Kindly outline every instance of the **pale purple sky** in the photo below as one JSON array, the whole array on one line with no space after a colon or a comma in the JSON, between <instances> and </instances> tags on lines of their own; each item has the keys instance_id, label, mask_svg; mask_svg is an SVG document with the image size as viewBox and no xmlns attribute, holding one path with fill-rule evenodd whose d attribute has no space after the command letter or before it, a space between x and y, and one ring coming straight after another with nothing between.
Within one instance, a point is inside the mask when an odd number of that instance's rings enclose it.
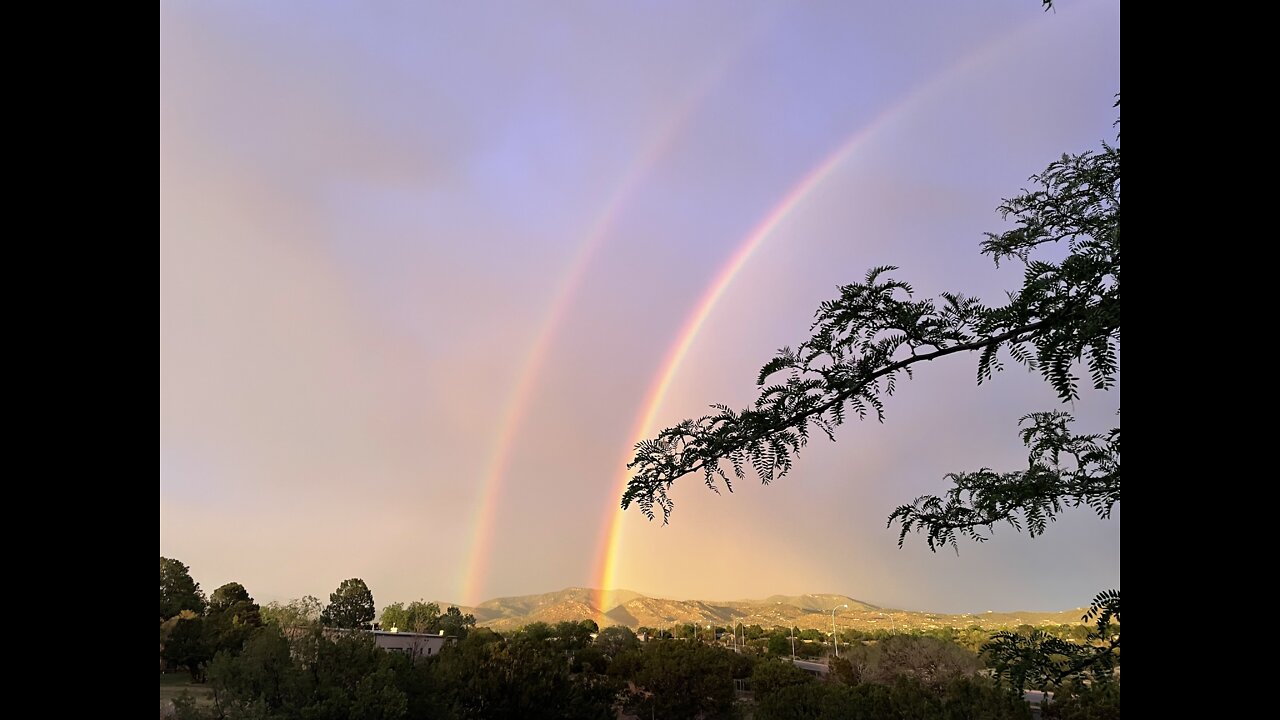
<instances>
[{"instance_id":1,"label":"pale purple sky","mask_svg":"<svg viewBox=\"0 0 1280 720\"><path fill-rule=\"evenodd\" d=\"M379 604L420 598L465 601L598 584L601 527L616 512L618 467L651 385L688 314L752 230L803 177L859 132L865 139L767 235L709 315L656 414L661 426L703 413L709 403L749 404L756 372L777 348L804 340L815 306L874 265L895 263L923 296L954 289L995 301L1020 281L1017 267L996 268L977 251L983 232L1003 227L994 208L1055 157L1114 140L1119 71L1119 2L1064 2L1047 14L1036 0L971 3L864 2L426 3L174 2L161 3L160 554L185 561L206 590L236 579L261 601L330 593L343 578L364 577ZM815 440L783 482L716 497L692 477L675 486L676 512L666 528L631 511L624 521L617 585L656 596L717 599L824 591L903 608L959 612L1077 607L1119 580L1120 522L1074 510L1034 541L1003 526L990 542L932 555L917 538L900 551L884 519L897 504L946 489L945 472L1024 463L1015 423L1025 413L1057 406L1041 380L1015 368L979 389L971 357L924 368L889 401L887 423L849 423L834 444ZM1119 407L1119 388L1069 407L1092 428L1109 428ZM490 472L499 449L508 460L490 493L492 532L476 545ZM523 378L530 382L514 421L506 422Z\"/></svg>"}]
</instances>

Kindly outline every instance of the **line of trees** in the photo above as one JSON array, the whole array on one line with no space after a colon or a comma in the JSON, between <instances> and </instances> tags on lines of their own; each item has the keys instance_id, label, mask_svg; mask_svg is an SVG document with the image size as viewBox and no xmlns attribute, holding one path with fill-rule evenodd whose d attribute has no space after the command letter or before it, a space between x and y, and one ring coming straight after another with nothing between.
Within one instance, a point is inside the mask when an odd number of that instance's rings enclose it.
<instances>
[{"instance_id":1,"label":"line of trees","mask_svg":"<svg viewBox=\"0 0 1280 720\"><path fill-rule=\"evenodd\" d=\"M327 639L321 630L286 634L270 623L251 634L240 653L218 653L207 673L213 701L201 705L188 697L177 702L179 719L208 720L335 718L441 718L455 720L521 718L615 718L621 712L641 717L694 718L739 718L748 709L757 720L813 718L983 718L991 720L1030 719L1030 707L1006 686L980 672L975 653L940 639L901 636L884 643L858 643L832 664L828 680L821 680L780 658L733 652L717 644L669 639L643 642L627 627L615 626L598 631L593 621L555 623L535 623L505 635L480 627L436 656L416 659L378 649L369 635L347 634ZM1062 696L1049 718L1118 718L1118 692L1108 688L1080 688ZM750 700L736 689L749 688Z\"/></svg>"},{"instance_id":2,"label":"line of trees","mask_svg":"<svg viewBox=\"0 0 1280 720\"><path fill-rule=\"evenodd\" d=\"M160 557L160 638L162 663L187 670L196 681L203 680L206 665L219 652L237 652L263 623L261 609L240 582L231 582L219 587L206 599L200 585L191 578L188 567L177 560Z\"/></svg>"},{"instance_id":3,"label":"line of trees","mask_svg":"<svg viewBox=\"0 0 1280 720\"><path fill-rule=\"evenodd\" d=\"M231 582L216 588L208 598L183 562L161 556L160 561L160 639L162 667L185 669L196 682L204 681L208 665L219 654L238 655L257 630L269 624L280 632L305 631L322 628L353 629L374 629L375 599L366 583L360 578L344 579L330 596L328 605L309 595L283 603L275 602L261 608L240 582ZM383 625L415 632L439 633L460 639L477 624L475 618L451 606L442 614L437 604L418 601L409 604L395 603L383 611Z\"/></svg>"},{"instance_id":4,"label":"line of trees","mask_svg":"<svg viewBox=\"0 0 1280 720\"><path fill-rule=\"evenodd\" d=\"M659 640L674 639L705 641L712 636L718 644L755 655L788 658L793 655L802 659L823 659L833 654L832 634L815 629L777 626L767 629L758 624L710 627L689 622L660 628L641 626L636 631L640 636ZM1023 624L1012 627L985 629L976 625L965 628L889 629L863 630L842 627L836 634L841 648L851 648L850 652L856 652L859 646L890 642L902 642L902 638L920 638L922 642L934 641L962 648L994 664L994 659L983 654L983 650L996 635L1006 633L1024 636L1038 635L1067 642L1087 643L1095 628L1086 624L1069 624L1036 626ZM1115 664L1119 666L1120 654L1115 650Z\"/></svg>"},{"instance_id":5,"label":"line of trees","mask_svg":"<svg viewBox=\"0 0 1280 720\"><path fill-rule=\"evenodd\" d=\"M359 578L343 581L325 604L311 596L260 607L240 583L226 583L206 598L182 562L161 558L161 655L211 688L211 703L184 697L175 704L178 717L196 720L280 720L336 718L601 718L615 718L620 710L643 717L735 718L749 706L756 719L879 717L1024 719L1031 716L1016 687L991 677L974 646L990 637L980 630L891 635L845 630L840 658L829 658L829 679L821 681L790 664L792 628L738 627L746 641L736 653L727 647L727 631L688 624L669 630L641 628L645 643L627 626L598 627L593 621L533 623L506 635L475 626L474 617L424 601L388 604L380 616L383 627L422 632L444 632L460 639L431 658L416 658L380 650L369 633L327 633L325 627L369 627L373 617L372 593ZM1118 682L1060 688L1060 698L1046 718L1118 718ZM812 628L796 633L797 647L821 648L827 636ZM734 689L750 689L750 702Z\"/></svg>"}]
</instances>

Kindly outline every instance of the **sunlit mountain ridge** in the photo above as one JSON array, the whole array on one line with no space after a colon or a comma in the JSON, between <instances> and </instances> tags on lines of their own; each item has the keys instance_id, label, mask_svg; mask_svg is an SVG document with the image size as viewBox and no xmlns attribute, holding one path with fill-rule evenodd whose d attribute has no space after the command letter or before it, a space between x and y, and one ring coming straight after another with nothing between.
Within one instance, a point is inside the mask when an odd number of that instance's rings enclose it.
<instances>
[{"instance_id":1,"label":"sunlit mountain ridge","mask_svg":"<svg viewBox=\"0 0 1280 720\"><path fill-rule=\"evenodd\" d=\"M631 627L665 628L679 624L727 626L758 624L765 628L779 626L830 630L833 620L839 628L864 630L922 630L948 627L963 628L976 626L985 629L1023 625L1052 625L1080 623L1084 608L1075 608L1058 611L1011 611L950 614L903 610L877 606L842 594L773 595L766 598L724 601L680 600L651 597L638 592L618 589L605 593L605 608L597 607L600 591L588 588L573 587L554 592L491 599L472 607L459 606L464 613L471 613L480 625L500 631L510 630L535 622L552 624L565 621L593 620L604 626L613 624Z\"/></svg>"}]
</instances>

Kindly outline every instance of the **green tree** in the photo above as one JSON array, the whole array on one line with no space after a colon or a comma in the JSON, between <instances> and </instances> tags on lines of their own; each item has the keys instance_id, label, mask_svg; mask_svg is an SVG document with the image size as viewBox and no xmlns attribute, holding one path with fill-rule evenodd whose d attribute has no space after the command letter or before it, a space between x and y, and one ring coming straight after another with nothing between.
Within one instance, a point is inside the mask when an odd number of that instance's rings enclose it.
<instances>
[{"instance_id":1,"label":"green tree","mask_svg":"<svg viewBox=\"0 0 1280 720\"><path fill-rule=\"evenodd\" d=\"M320 624L323 607L319 599L313 596L307 595L284 604L274 601L261 608L261 616L264 622L274 625L283 630L294 628L305 628L314 627Z\"/></svg>"},{"instance_id":2,"label":"green tree","mask_svg":"<svg viewBox=\"0 0 1280 720\"><path fill-rule=\"evenodd\" d=\"M471 613L463 614L456 606L450 606L444 614L440 616L437 631L443 631L445 636L461 639L465 638L468 632L476 626L476 618Z\"/></svg>"},{"instance_id":3,"label":"green tree","mask_svg":"<svg viewBox=\"0 0 1280 720\"><path fill-rule=\"evenodd\" d=\"M611 703L617 688L614 681L589 673L573 673L564 655L551 644L548 625L542 624L531 632L519 632L506 639L484 628L471 633L456 646L447 648L432 666L455 717L480 719L525 718L612 718Z\"/></svg>"},{"instance_id":4,"label":"green tree","mask_svg":"<svg viewBox=\"0 0 1280 720\"><path fill-rule=\"evenodd\" d=\"M734 700L732 653L722 648L698 642L656 642L645 644L631 678L641 691L636 707L640 716L692 718L699 717L707 718L728 717L732 715Z\"/></svg>"},{"instance_id":5,"label":"green tree","mask_svg":"<svg viewBox=\"0 0 1280 720\"><path fill-rule=\"evenodd\" d=\"M600 631L595 640L596 646L600 648L606 657L612 659L624 652L638 647L639 642L635 633L625 626L615 624Z\"/></svg>"},{"instance_id":6,"label":"green tree","mask_svg":"<svg viewBox=\"0 0 1280 720\"><path fill-rule=\"evenodd\" d=\"M404 692L396 686L396 676L390 667L383 667L362 677L358 682L352 696L350 718L354 720L399 720L407 716L408 708L408 700Z\"/></svg>"},{"instance_id":7,"label":"green tree","mask_svg":"<svg viewBox=\"0 0 1280 720\"><path fill-rule=\"evenodd\" d=\"M230 582L216 589L210 597L206 624L209 640L215 653L224 650L237 655L245 643L262 623L260 608L240 583Z\"/></svg>"},{"instance_id":8,"label":"green tree","mask_svg":"<svg viewBox=\"0 0 1280 720\"><path fill-rule=\"evenodd\" d=\"M437 603L419 600L409 603L405 610L407 626L412 632L426 633L434 630L438 631L440 609Z\"/></svg>"},{"instance_id":9,"label":"green tree","mask_svg":"<svg viewBox=\"0 0 1280 720\"><path fill-rule=\"evenodd\" d=\"M190 576L188 566L177 560L160 556L160 618L162 622L186 610L202 615L206 607L205 597L198 583Z\"/></svg>"},{"instance_id":10,"label":"green tree","mask_svg":"<svg viewBox=\"0 0 1280 720\"><path fill-rule=\"evenodd\" d=\"M259 606L239 582L230 582L216 589L210 598L208 611L211 615L216 614L225 616L234 623L239 625L258 626L262 625L261 610Z\"/></svg>"},{"instance_id":11,"label":"green tree","mask_svg":"<svg viewBox=\"0 0 1280 720\"><path fill-rule=\"evenodd\" d=\"M989 679L982 677L965 677L953 680L946 686L943 696L943 712L942 717L946 720L1015 720L1026 720L1032 717L1030 707L1020 695L1012 695Z\"/></svg>"},{"instance_id":12,"label":"green tree","mask_svg":"<svg viewBox=\"0 0 1280 720\"><path fill-rule=\"evenodd\" d=\"M863 681L861 664L855 666L850 658L853 654L852 649L843 656L829 658L828 664L829 672L829 679L850 686L859 685Z\"/></svg>"},{"instance_id":13,"label":"green tree","mask_svg":"<svg viewBox=\"0 0 1280 720\"><path fill-rule=\"evenodd\" d=\"M570 653L588 646L592 643L591 635L598 632L598 626L592 619L577 621L563 621L556 624L551 630L551 634L555 641L554 645L560 651Z\"/></svg>"},{"instance_id":14,"label":"green tree","mask_svg":"<svg viewBox=\"0 0 1280 720\"><path fill-rule=\"evenodd\" d=\"M790 657L793 653L794 641L785 635L775 634L769 637L767 648L768 654L778 657Z\"/></svg>"},{"instance_id":15,"label":"green tree","mask_svg":"<svg viewBox=\"0 0 1280 720\"><path fill-rule=\"evenodd\" d=\"M209 680L214 690L219 717L229 720L268 718L272 720L326 720L330 719L395 720L408 717L439 717L444 715L435 699L438 693L424 667L415 666L407 657L379 650L368 635L350 634L328 639L317 630L305 635L311 642L301 654L273 625L255 633L238 656L220 652L208 668Z\"/></svg>"},{"instance_id":16,"label":"green tree","mask_svg":"<svg viewBox=\"0 0 1280 720\"><path fill-rule=\"evenodd\" d=\"M940 691L957 678L973 676L982 666L976 654L954 643L936 638L896 635L882 641L866 645L859 643L842 650L842 660L850 664L846 683L869 682L889 684L899 677L911 678L936 691Z\"/></svg>"},{"instance_id":17,"label":"green tree","mask_svg":"<svg viewBox=\"0 0 1280 720\"><path fill-rule=\"evenodd\" d=\"M435 602L430 603L419 600L411 602L407 606L403 603L395 603L385 608L380 617L380 622L382 629L387 630L394 628L407 632L424 633L437 632L439 628L440 608Z\"/></svg>"},{"instance_id":18,"label":"green tree","mask_svg":"<svg viewBox=\"0 0 1280 720\"><path fill-rule=\"evenodd\" d=\"M1029 632L999 631L981 648L989 663L1000 676L1008 679L1019 693L1028 686L1057 685L1069 680L1087 678L1097 685L1110 684L1114 679L1113 672L1119 661L1120 635L1118 628L1111 620L1119 620L1120 600L1118 591L1106 591L1096 597L1083 619L1096 623L1084 643L1077 643L1038 629Z\"/></svg>"},{"instance_id":19,"label":"green tree","mask_svg":"<svg viewBox=\"0 0 1280 720\"><path fill-rule=\"evenodd\" d=\"M213 658L214 650L204 618L192 615L178 617L167 637L161 655L171 667L182 667L188 671L193 681L200 682L204 680L206 664Z\"/></svg>"},{"instance_id":20,"label":"green tree","mask_svg":"<svg viewBox=\"0 0 1280 720\"><path fill-rule=\"evenodd\" d=\"M1053 698L1052 702L1042 705L1042 717L1048 720L1120 720L1120 687L1118 682L1086 685L1082 683L1068 682L1058 689Z\"/></svg>"},{"instance_id":21,"label":"green tree","mask_svg":"<svg viewBox=\"0 0 1280 720\"><path fill-rule=\"evenodd\" d=\"M254 603L252 598L242 584L235 582L230 582L214 590L209 598L208 607L209 611L224 611L241 602Z\"/></svg>"},{"instance_id":22,"label":"green tree","mask_svg":"<svg viewBox=\"0 0 1280 720\"><path fill-rule=\"evenodd\" d=\"M766 661L757 663L751 676L750 688L754 697L758 701L768 697L781 688L797 685L805 684L813 680L813 676L795 666L791 661L787 659Z\"/></svg>"},{"instance_id":23,"label":"green tree","mask_svg":"<svg viewBox=\"0 0 1280 720\"><path fill-rule=\"evenodd\" d=\"M374 600L371 591L362 579L352 578L343 581L330 596L330 602L323 612L320 620L325 626L343 628L367 628L374 618L375 614Z\"/></svg>"},{"instance_id":24,"label":"green tree","mask_svg":"<svg viewBox=\"0 0 1280 720\"><path fill-rule=\"evenodd\" d=\"M957 680L940 693L908 678L900 678L888 685L869 683L853 687L837 683L811 683L785 686L761 699L754 716L758 720L843 720L847 718L910 718L917 720L1030 720L1031 715L1027 704L979 678Z\"/></svg>"},{"instance_id":25,"label":"green tree","mask_svg":"<svg viewBox=\"0 0 1280 720\"><path fill-rule=\"evenodd\" d=\"M222 713L234 717L249 713L251 709L261 710L264 715L271 716L287 708L299 708L306 704L307 697L312 692L311 679L296 666L291 655L290 646L283 636L272 627L249 640L239 656L222 653L210 664L208 672L210 685L215 689Z\"/></svg>"},{"instance_id":26,"label":"green tree","mask_svg":"<svg viewBox=\"0 0 1280 720\"><path fill-rule=\"evenodd\" d=\"M759 395L753 405L740 411L714 404L715 413L662 430L655 438L638 443L621 507L636 505L652 520L660 510L666 523L673 507L667 491L680 477L697 472L712 490L745 478L749 468L765 485L785 476L815 429L834 441L836 428L850 417L885 419L885 399L922 364L952 356L975 355L978 383L986 382L1009 360L1038 372L1066 405L1080 398L1080 369L1089 375L1087 384L1099 392L1113 388L1119 376L1120 324L1120 149L1117 145L1059 159L1032 179L1036 187L1004 201L998 209L1015 227L987 236L980 249L997 263L1020 264L1022 284L1003 305L990 306L975 298L948 291L936 299L916 300L911 284L889 277L896 267L877 267L818 308L810 337L795 349L783 348L758 374ZM1074 432L1071 414L1054 408L1021 418L1020 438L1029 451L1026 468L1003 472L987 469L949 474L952 487L942 496L925 495L892 511L888 523L899 523L899 546L911 532L923 532L929 548L956 547L959 537L983 542L998 522L1037 536L1064 510L1085 505L1105 519L1120 500L1120 428L1084 434ZM1074 675L1108 673L1120 639L1109 621L1119 620L1119 591L1099 594L1086 617L1097 621L1097 630L1084 645L1058 641L1050 650L1065 657L1060 663L1028 662L1027 645L1011 634L996 638L987 650L1035 682L1053 683Z\"/></svg>"}]
</instances>

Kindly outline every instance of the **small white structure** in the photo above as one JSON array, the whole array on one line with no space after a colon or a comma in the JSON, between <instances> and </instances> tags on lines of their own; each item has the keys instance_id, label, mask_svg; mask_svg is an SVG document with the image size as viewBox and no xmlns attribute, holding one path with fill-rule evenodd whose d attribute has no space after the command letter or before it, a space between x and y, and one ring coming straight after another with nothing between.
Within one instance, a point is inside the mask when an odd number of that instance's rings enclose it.
<instances>
[{"instance_id":1,"label":"small white structure","mask_svg":"<svg viewBox=\"0 0 1280 720\"><path fill-rule=\"evenodd\" d=\"M406 654L413 658L434 656L439 654L446 643L454 641L456 638L443 636L443 631L439 634L428 634L400 632L394 628L390 631L373 631L376 645L383 650Z\"/></svg>"}]
</instances>

